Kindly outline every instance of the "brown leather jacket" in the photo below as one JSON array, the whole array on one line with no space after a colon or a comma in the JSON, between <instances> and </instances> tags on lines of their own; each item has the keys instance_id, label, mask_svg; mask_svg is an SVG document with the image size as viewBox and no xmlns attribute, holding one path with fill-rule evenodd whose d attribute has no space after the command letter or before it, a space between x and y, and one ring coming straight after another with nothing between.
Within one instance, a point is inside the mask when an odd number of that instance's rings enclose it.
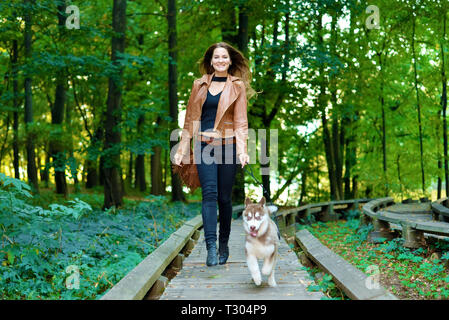
<instances>
[{"instance_id":1,"label":"brown leather jacket","mask_svg":"<svg viewBox=\"0 0 449 320\"><path fill-rule=\"evenodd\" d=\"M228 73L227 79L219 100L213 131L217 133L219 137L236 137L236 149L237 155L247 152L248 125L247 114L247 102L245 85L239 78ZM201 120L202 107L207 97L207 93L214 73L210 74L204 74L201 78L194 80L189 100L187 106L184 127L182 131L181 140L177 152L185 156L189 155L190 145L190 139L197 136L199 127Z\"/></svg>"}]
</instances>

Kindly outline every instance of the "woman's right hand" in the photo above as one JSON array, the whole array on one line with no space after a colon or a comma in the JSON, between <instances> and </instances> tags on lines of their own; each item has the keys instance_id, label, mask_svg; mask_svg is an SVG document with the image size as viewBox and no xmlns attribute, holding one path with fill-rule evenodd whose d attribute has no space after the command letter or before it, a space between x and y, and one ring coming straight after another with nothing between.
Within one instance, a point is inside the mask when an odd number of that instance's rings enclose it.
<instances>
[{"instance_id":1,"label":"woman's right hand","mask_svg":"<svg viewBox=\"0 0 449 320\"><path fill-rule=\"evenodd\" d=\"M177 153L174 155L174 159L173 163L176 165L181 166L181 162L183 157L183 155L179 153Z\"/></svg>"}]
</instances>

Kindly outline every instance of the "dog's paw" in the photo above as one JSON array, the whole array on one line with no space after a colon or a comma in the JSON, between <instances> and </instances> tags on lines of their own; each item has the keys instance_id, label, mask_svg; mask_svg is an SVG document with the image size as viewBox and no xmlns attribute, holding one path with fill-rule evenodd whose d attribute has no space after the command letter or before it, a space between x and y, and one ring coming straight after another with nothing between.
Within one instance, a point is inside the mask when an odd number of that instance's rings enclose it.
<instances>
[{"instance_id":1,"label":"dog's paw","mask_svg":"<svg viewBox=\"0 0 449 320\"><path fill-rule=\"evenodd\" d=\"M271 287L275 287L277 286L274 275L274 271L268 278L268 285Z\"/></svg>"},{"instance_id":2,"label":"dog's paw","mask_svg":"<svg viewBox=\"0 0 449 320\"><path fill-rule=\"evenodd\" d=\"M263 275L270 275L272 271L272 270L271 266L269 266L263 265L262 269L261 271Z\"/></svg>"},{"instance_id":3,"label":"dog's paw","mask_svg":"<svg viewBox=\"0 0 449 320\"><path fill-rule=\"evenodd\" d=\"M276 281L273 279L272 281L271 278L268 282L268 285L271 287L276 287L277 285Z\"/></svg>"},{"instance_id":4,"label":"dog's paw","mask_svg":"<svg viewBox=\"0 0 449 320\"><path fill-rule=\"evenodd\" d=\"M253 278L254 282L257 286L261 285L262 280L261 279L261 275L259 274L255 274L257 275L253 275Z\"/></svg>"}]
</instances>

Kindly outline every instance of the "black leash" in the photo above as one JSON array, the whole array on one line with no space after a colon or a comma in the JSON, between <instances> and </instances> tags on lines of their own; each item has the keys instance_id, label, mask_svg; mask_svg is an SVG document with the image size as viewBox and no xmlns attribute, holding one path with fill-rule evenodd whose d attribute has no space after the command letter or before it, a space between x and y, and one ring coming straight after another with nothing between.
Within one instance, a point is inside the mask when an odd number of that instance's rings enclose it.
<instances>
[{"instance_id":1,"label":"black leash","mask_svg":"<svg viewBox=\"0 0 449 320\"><path fill-rule=\"evenodd\" d=\"M251 168L248 163L242 168L247 172L248 172L245 168L247 165L249 168L250 172L249 172L250 174L256 182L258 184L262 187L266 195L270 195L269 194L265 188L264 188L263 184L258 181L254 175ZM278 235L279 240L280 238L280 233L278 223L276 218L275 217L274 221L277 227ZM271 201L266 205L274 205Z\"/></svg>"},{"instance_id":2,"label":"black leash","mask_svg":"<svg viewBox=\"0 0 449 320\"><path fill-rule=\"evenodd\" d=\"M262 187L266 195L269 195L268 191L265 189L262 183L259 183L261 182L257 180L252 171L251 167L249 167L249 164L245 164L247 165L242 168L247 172L249 172L244 168L247 166L248 166L250 170L250 174L256 182L258 184ZM268 203L266 204L272 204L272 202Z\"/></svg>"}]
</instances>

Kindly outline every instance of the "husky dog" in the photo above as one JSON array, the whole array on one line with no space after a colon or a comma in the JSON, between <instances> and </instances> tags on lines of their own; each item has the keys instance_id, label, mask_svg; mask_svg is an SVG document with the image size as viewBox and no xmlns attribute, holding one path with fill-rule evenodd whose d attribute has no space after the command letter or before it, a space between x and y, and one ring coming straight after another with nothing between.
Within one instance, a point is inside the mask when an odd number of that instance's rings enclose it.
<instances>
[{"instance_id":1,"label":"husky dog","mask_svg":"<svg viewBox=\"0 0 449 320\"><path fill-rule=\"evenodd\" d=\"M277 251L279 244L279 234L277 226L270 217L270 213L276 210L266 207L266 201L264 196L258 203L251 203L250 199L246 196L245 203L245 208L242 214L244 229L246 233L245 250L248 268L255 283L258 287L261 283L261 275L259 270L258 259L264 259L262 270L262 274L268 275L268 284L273 287L277 285L274 277L274 273Z\"/></svg>"}]
</instances>

